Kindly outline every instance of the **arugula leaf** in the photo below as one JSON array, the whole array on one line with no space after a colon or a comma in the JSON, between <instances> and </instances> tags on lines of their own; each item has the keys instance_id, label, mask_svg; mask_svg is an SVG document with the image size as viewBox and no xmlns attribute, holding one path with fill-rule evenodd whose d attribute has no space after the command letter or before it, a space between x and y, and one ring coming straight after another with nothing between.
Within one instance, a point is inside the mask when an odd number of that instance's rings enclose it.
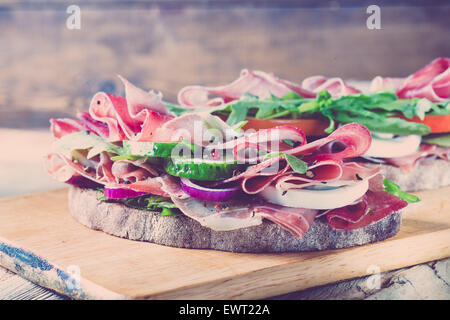
<instances>
[{"instance_id":1,"label":"arugula leaf","mask_svg":"<svg viewBox=\"0 0 450 320\"><path fill-rule=\"evenodd\" d=\"M160 216L179 216L183 214L177 209L173 209L165 207L163 207L161 211Z\"/></svg>"},{"instance_id":2,"label":"arugula leaf","mask_svg":"<svg viewBox=\"0 0 450 320\"><path fill-rule=\"evenodd\" d=\"M304 161L292 155L288 154L284 154L285 157L289 165L290 165L294 172L302 174L306 173L308 169L308 164Z\"/></svg>"},{"instance_id":3,"label":"arugula leaf","mask_svg":"<svg viewBox=\"0 0 450 320\"><path fill-rule=\"evenodd\" d=\"M178 117L186 113L193 112L192 110L186 108L180 107L182 106L177 105L167 102L163 102L167 109Z\"/></svg>"},{"instance_id":4,"label":"arugula leaf","mask_svg":"<svg viewBox=\"0 0 450 320\"><path fill-rule=\"evenodd\" d=\"M408 135L412 134L421 135L429 135L431 128L421 123L410 122L400 118L392 117L387 118L375 113L361 110L356 113L351 111L349 112L336 112L333 117L336 121L344 123L356 122L366 126L370 130L380 132L402 135Z\"/></svg>"},{"instance_id":5,"label":"arugula leaf","mask_svg":"<svg viewBox=\"0 0 450 320\"><path fill-rule=\"evenodd\" d=\"M325 132L330 133L334 130L334 121L345 123L356 122L361 124L374 131L405 135L413 134L422 135L426 135L430 133L430 128L423 124L410 122L398 117L389 117L399 111L406 117L420 116L425 110L429 110L429 106L425 107L418 105L419 99L412 99L398 100L394 93L386 92L368 95L361 94L357 95L344 96L337 99L330 99L329 95L323 93L322 103L319 107L319 111L330 120L330 125ZM320 103L321 92L318 99L318 103Z\"/></svg>"},{"instance_id":6,"label":"arugula leaf","mask_svg":"<svg viewBox=\"0 0 450 320\"><path fill-rule=\"evenodd\" d=\"M267 154L263 158L266 159L279 156L283 156L286 160L294 172L301 174L303 174L307 172L308 168L308 164L304 161L292 155L281 152L275 152Z\"/></svg>"},{"instance_id":7,"label":"arugula leaf","mask_svg":"<svg viewBox=\"0 0 450 320\"><path fill-rule=\"evenodd\" d=\"M229 108L231 111L226 122L228 125L232 126L243 121L244 121L247 116L249 109L249 107L248 102L244 101L238 101L234 103L229 105Z\"/></svg>"},{"instance_id":8,"label":"arugula leaf","mask_svg":"<svg viewBox=\"0 0 450 320\"><path fill-rule=\"evenodd\" d=\"M119 203L123 204L129 207L147 211L158 212L162 216L177 216L182 215L181 211L177 207L171 200L170 198L160 196L152 195L146 195L138 197L123 199L109 199L103 195L96 198L100 201ZM97 188L96 190L104 194L104 188Z\"/></svg>"},{"instance_id":9,"label":"arugula leaf","mask_svg":"<svg viewBox=\"0 0 450 320\"><path fill-rule=\"evenodd\" d=\"M383 184L384 182L384 191L388 192L409 203L413 203L421 201L418 197L412 194L402 191L399 186L392 181L388 180L389 179L384 179Z\"/></svg>"},{"instance_id":10,"label":"arugula leaf","mask_svg":"<svg viewBox=\"0 0 450 320\"><path fill-rule=\"evenodd\" d=\"M293 91L290 92L286 94L283 97L282 96L280 100L290 100L303 99L303 97Z\"/></svg>"}]
</instances>

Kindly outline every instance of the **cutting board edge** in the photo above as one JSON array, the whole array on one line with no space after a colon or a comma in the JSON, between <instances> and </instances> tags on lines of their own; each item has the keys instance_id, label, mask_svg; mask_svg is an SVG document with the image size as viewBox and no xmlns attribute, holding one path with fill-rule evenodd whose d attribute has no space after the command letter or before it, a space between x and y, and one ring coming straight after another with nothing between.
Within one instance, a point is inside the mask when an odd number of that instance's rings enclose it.
<instances>
[{"instance_id":1,"label":"cutting board edge","mask_svg":"<svg viewBox=\"0 0 450 320\"><path fill-rule=\"evenodd\" d=\"M77 269L68 267L65 269L44 258L38 254L23 248L13 242L0 237L0 265L26 279L40 286L47 288L70 298L84 300L127 300L131 298L105 288L89 280L77 275Z\"/></svg>"},{"instance_id":2,"label":"cutting board edge","mask_svg":"<svg viewBox=\"0 0 450 320\"><path fill-rule=\"evenodd\" d=\"M230 277L226 277L207 282L175 289L171 289L155 294L132 296L131 299L148 300L176 300L181 299L202 300L247 300L262 299L291 292L307 289L313 287L324 285L366 276L373 275L368 269L348 270L348 276L342 277L342 273L332 281L321 281L305 282L304 279L285 279L283 283L289 286L282 286L282 284L271 285L261 290L261 287L255 288L261 291L261 294L250 294L246 293L236 294L240 290L228 290L232 295L227 296L219 293L218 286L227 283L223 288L225 289L231 286L239 286L241 281L243 286L248 286L248 281L244 282L250 275L256 279L261 278L266 278L274 273L283 269L293 269L297 267L301 270L306 266L318 263L317 259L311 259L311 261L294 262L281 265L278 265L244 273L238 276ZM393 261L390 263L378 263L380 266L380 272L385 272L450 257L450 247L447 243L442 245L434 247L432 251L428 251L428 256L418 259L412 254L403 253L411 258L407 262L397 263ZM365 250L367 246L388 246L387 242L396 241L402 241L405 239L390 239L378 243L365 245L353 248L330 250L336 252L335 254L325 255L323 260L332 260L337 256L342 256L342 249L349 255ZM450 229L445 229L426 234L420 235L421 240L426 241L432 239L432 237L439 237L443 234L450 238ZM204 291L210 288L214 294L205 298ZM411 248L408 252L413 253L414 249ZM329 274L335 274L332 270ZM255 289L247 289L248 292ZM373 250L381 250L379 249L373 248ZM378 253L382 256L382 251ZM196 290L200 290L199 294ZM284 289L276 290L280 288Z\"/></svg>"}]
</instances>

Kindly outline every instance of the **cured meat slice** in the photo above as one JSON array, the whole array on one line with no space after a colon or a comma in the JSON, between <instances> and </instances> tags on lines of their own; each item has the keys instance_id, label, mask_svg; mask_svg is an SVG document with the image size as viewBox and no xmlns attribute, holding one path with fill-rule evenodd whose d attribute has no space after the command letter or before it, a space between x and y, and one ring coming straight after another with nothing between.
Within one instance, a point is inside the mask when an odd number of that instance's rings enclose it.
<instances>
[{"instance_id":1,"label":"cured meat slice","mask_svg":"<svg viewBox=\"0 0 450 320\"><path fill-rule=\"evenodd\" d=\"M414 170L419 161L424 160L425 158L434 156L446 160L450 160L450 147L440 147L435 145L425 144L421 144L419 151L410 155L402 157L390 158L383 158L386 162L391 164L404 170L410 172Z\"/></svg>"},{"instance_id":2,"label":"cured meat slice","mask_svg":"<svg viewBox=\"0 0 450 320\"><path fill-rule=\"evenodd\" d=\"M223 86L212 87L202 86L188 86L182 89L178 95L178 101L180 105L188 108L204 106L215 106L239 99L246 93L254 95L261 99L269 98L273 95L281 97L290 92L295 92L304 97L315 97L315 93L311 92L292 82L281 79L271 74L260 71L252 71L245 69L241 71L240 77L231 83ZM210 98L210 95L216 95L216 98Z\"/></svg>"},{"instance_id":3,"label":"cured meat slice","mask_svg":"<svg viewBox=\"0 0 450 320\"><path fill-rule=\"evenodd\" d=\"M307 78L303 80L302 85L303 88L309 91L311 91L317 94L323 90L326 90L335 98L352 94L360 93L361 91L351 86L346 84L341 78L333 77L335 78L328 78L324 76L318 75L316 76L312 76Z\"/></svg>"},{"instance_id":4,"label":"cured meat slice","mask_svg":"<svg viewBox=\"0 0 450 320\"><path fill-rule=\"evenodd\" d=\"M416 72L405 78L385 78L378 76L372 80L370 91L376 91L386 89L394 89L398 97L404 99L408 99L417 97L422 98L426 98L434 102L439 102L448 100L450 97L450 58L444 57L435 59Z\"/></svg>"},{"instance_id":5,"label":"cured meat slice","mask_svg":"<svg viewBox=\"0 0 450 320\"><path fill-rule=\"evenodd\" d=\"M389 193L382 191L378 192L370 191L370 190L362 197L361 201L356 204L334 209L328 211L326 215L327 220L331 228L343 230L351 230L358 229L380 220L389 215L407 206L407 202Z\"/></svg>"},{"instance_id":6,"label":"cured meat slice","mask_svg":"<svg viewBox=\"0 0 450 320\"><path fill-rule=\"evenodd\" d=\"M279 225L297 238L301 238L309 229L318 211L315 210L285 207L258 201L254 204L248 202L236 201L225 203L216 203L203 201L189 197L182 199L172 196L172 200L183 213L203 225L216 231L227 231L254 226L258 225L262 223L262 218L265 218Z\"/></svg>"},{"instance_id":7,"label":"cured meat slice","mask_svg":"<svg viewBox=\"0 0 450 320\"><path fill-rule=\"evenodd\" d=\"M48 172L59 181L64 182L76 181L85 182L85 179L79 179L80 176L91 181L97 185L101 185L113 188L124 188L140 192L143 192L167 197L168 193L163 190L163 180L169 178L166 176L151 177L151 175L145 176L139 176L144 179L127 184L121 183L117 183L112 171L112 164L106 159L100 160L104 163L99 163L96 169L92 170L82 166L80 163L76 163L59 154L54 153L47 155L45 163ZM76 185L83 187L88 187L87 185L81 184ZM71 180L73 178L76 180Z\"/></svg>"}]
</instances>

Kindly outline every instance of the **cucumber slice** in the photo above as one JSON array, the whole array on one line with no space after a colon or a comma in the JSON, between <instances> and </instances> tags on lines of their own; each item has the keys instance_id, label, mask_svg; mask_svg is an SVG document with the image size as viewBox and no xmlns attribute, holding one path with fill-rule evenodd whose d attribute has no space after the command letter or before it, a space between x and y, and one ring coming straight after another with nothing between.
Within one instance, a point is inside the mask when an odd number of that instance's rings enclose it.
<instances>
[{"instance_id":1,"label":"cucumber slice","mask_svg":"<svg viewBox=\"0 0 450 320\"><path fill-rule=\"evenodd\" d=\"M234 159L230 160L220 161L192 158L176 158L174 157L167 160L165 166L165 171L169 174L174 176L187 178L196 180L211 181L223 180L231 177L243 168L243 165L239 164Z\"/></svg>"},{"instance_id":2,"label":"cucumber slice","mask_svg":"<svg viewBox=\"0 0 450 320\"><path fill-rule=\"evenodd\" d=\"M175 142L170 142L166 143L162 142L148 142L134 141L125 140L123 143L124 154L130 156L155 157L159 157L163 158L170 157L174 147L181 143ZM188 148L191 147L188 145L182 145Z\"/></svg>"}]
</instances>

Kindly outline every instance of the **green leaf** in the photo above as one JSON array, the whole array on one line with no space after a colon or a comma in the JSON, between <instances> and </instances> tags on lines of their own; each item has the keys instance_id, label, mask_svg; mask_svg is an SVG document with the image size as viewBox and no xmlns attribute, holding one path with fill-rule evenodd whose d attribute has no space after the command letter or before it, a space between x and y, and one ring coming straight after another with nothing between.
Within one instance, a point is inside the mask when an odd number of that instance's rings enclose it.
<instances>
[{"instance_id":1,"label":"green leaf","mask_svg":"<svg viewBox=\"0 0 450 320\"><path fill-rule=\"evenodd\" d=\"M425 99L398 99L394 93L388 92L383 92L369 95L362 94L345 96L332 100L329 95L323 93L323 97L319 96L317 100L320 105L319 110L322 114L329 118L330 122L330 127L326 130L329 134L334 128L333 120L343 123L357 122L369 128L370 130L395 134L404 135L414 134L421 135L426 135L430 133L430 128L423 124L410 122L398 117L391 116L401 114L408 118L415 116L423 117L425 113L431 110L432 104Z\"/></svg>"},{"instance_id":2,"label":"green leaf","mask_svg":"<svg viewBox=\"0 0 450 320\"><path fill-rule=\"evenodd\" d=\"M340 111L334 113L334 119L339 122L346 123L356 122L366 126L369 130L386 133L390 133L400 135L409 135L413 134L420 135L428 135L430 132L430 128L424 124L406 121L404 119L392 117L388 118L372 112L363 110L356 112L350 111L352 112ZM329 115L330 120L333 119Z\"/></svg>"},{"instance_id":3,"label":"green leaf","mask_svg":"<svg viewBox=\"0 0 450 320\"><path fill-rule=\"evenodd\" d=\"M324 107L328 106L333 102L331 94L326 90L322 90L317 96L317 101L320 107Z\"/></svg>"},{"instance_id":4,"label":"green leaf","mask_svg":"<svg viewBox=\"0 0 450 320\"><path fill-rule=\"evenodd\" d=\"M281 100L287 100L302 99L303 97L292 91L288 93L281 97Z\"/></svg>"},{"instance_id":5,"label":"green leaf","mask_svg":"<svg viewBox=\"0 0 450 320\"><path fill-rule=\"evenodd\" d=\"M288 163L293 170L293 171L297 173L302 174L306 173L308 169L308 164L302 160L292 155L286 154L285 153L285 157Z\"/></svg>"},{"instance_id":6,"label":"green leaf","mask_svg":"<svg viewBox=\"0 0 450 320\"><path fill-rule=\"evenodd\" d=\"M286 160L294 172L301 174L303 174L307 172L308 168L308 164L304 161L292 155L281 152L271 152L273 153L266 154L263 159L266 159L274 157L283 156Z\"/></svg>"},{"instance_id":7,"label":"green leaf","mask_svg":"<svg viewBox=\"0 0 450 320\"><path fill-rule=\"evenodd\" d=\"M244 121L247 116L249 109L248 103L243 101L239 101L229 105L229 107L231 111L226 121L228 125L232 126L241 122Z\"/></svg>"},{"instance_id":8,"label":"green leaf","mask_svg":"<svg viewBox=\"0 0 450 320\"><path fill-rule=\"evenodd\" d=\"M152 196L147 196L146 195L145 200L147 203L147 207L150 208L164 207L165 208L177 208L177 206L172 202L170 198L162 197L163 196L150 195Z\"/></svg>"},{"instance_id":9,"label":"green leaf","mask_svg":"<svg viewBox=\"0 0 450 320\"><path fill-rule=\"evenodd\" d=\"M193 112L193 110L188 109L168 102L163 102L167 109L178 117L179 116L184 115L182 114Z\"/></svg>"},{"instance_id":10,"label":"green leaf","mask_svg":"<svg viewBox=\"0 0 450 320\"><path fill-rule=\"evenodd\" d=\"M172 209L164 207L163 207L161 211L160 216L179 216L183 214L177 209Z\"/></svg>"},{"instance_id":11,"label":"green leaf","mask_svg":"<svg viewBox=\"0 0 450 320\"><path fill-rule=\"evenodd\" d=\"M233 130L237 131L238 132L242 131L240 130L249 122L246 120L244 121L242 121L232 126Z\"/></svg>"},{"instance_id":12,"label":"green leaf","mask_svg":"<svg viewBox=\"0 0 450 320\"><path fill-rule=\"evenodd\" d=\"M413 203L421 201L418 197L412 194L402 191L399 186L392 181L387 179L384 179L384 191L388 192L409 203Z\"/></svg>"}]
</instances>

